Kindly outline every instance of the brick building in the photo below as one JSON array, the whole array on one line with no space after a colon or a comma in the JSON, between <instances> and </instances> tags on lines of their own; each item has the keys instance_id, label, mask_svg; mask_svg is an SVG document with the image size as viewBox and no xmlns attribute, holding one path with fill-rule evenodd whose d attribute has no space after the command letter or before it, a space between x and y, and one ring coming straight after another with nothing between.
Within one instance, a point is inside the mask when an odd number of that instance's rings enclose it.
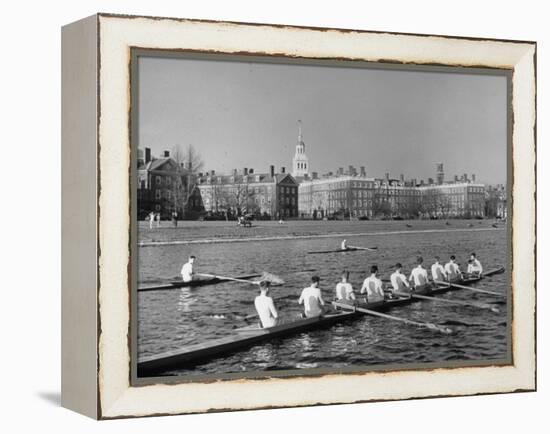
<instances>
[{"instance_id":1,"label":"brick building","mask_svg":"<svg viewBox=\"0 0 550 434\"><path fill-rule=\"evenodd\" d=\"M199 174L197 182L198 188L205 211L216 213L227 213L234 215L253 214L267 218L290 218L298 216L298 184L292 175L287 173L285 167L281 168L280 173L275 173L275 167L270 165L270 171L266 173L255 173L253 169L244 168L242 172L235 170L230 174L216 174L214 170L204 174Z\"/></svg>"}]
</instances>

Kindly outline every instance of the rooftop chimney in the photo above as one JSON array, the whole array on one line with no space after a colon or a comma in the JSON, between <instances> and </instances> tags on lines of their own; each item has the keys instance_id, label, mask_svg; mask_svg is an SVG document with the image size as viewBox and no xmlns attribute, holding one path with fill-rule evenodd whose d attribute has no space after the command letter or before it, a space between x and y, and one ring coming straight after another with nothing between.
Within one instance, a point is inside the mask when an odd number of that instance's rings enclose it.
<instances>
[{"instance_id":1,"label":"rooftop chimney","mask_svg":"<svg viewBox=\"0 0 550 434\"><path fill-rule=\"evenodd\" d=\"M400 174L400 182L403 183L404 183L404 174Z\"/></svg>"},{"instance_id":2,"label":"rooftop chimney","mask_svg":"<svg viewBox=\"0 0 550 434\"><path fill-rule=\"evenodd\" d=\"M252 168L249 169L249 174L253 174L254 173L254 169Z\"/></svg>"},{"instance_id":3,"label":"rooftop chimney","mask_svg":"<svg viewBox=\"0 0 550 434\"><path fill-rule=\"evenodd\" d=\"M285 174L286 170L285 167L281 167L281 173L284 174Z\"/></svg>"},{"instance_id":4,"label":"rooftop chimney","mask_svg":"<svg viewBox=\"0 0 550 434\"><path fill-rule=\"evenodd\" d=\"M244 176L248 175L248 168L245 167L243 170L243 175L246 175Z\"/></svg>"},{"instance_id":5,"label":"rooftop chimney","mask_svg":"<svg viewBox=\"0 0 550 434\"><path fill-rule=\"evenodd\" d=\"M434 183L434 179L430 177L429 179L428 177L428 183L429 185L433 185Z\"/></svg>"},{"instance_id":6,"label":"rooftop chimney","mask_svg":"<svg viewBox=\"0 0 550 434\"><path fill-rule=\"evenodd\" d=\"M455 183L459 181L458 175L454 175L454 179Z\"/></svg>"},{"instance_id":7,"label":"rooftop chimney","mask_svg":"<svg viewBox=\"0 0 550 434\"><path fill-rule=\"evenodd\" d=\"M312 172L312 179L314 179L314 180L318 178L318 172Z\"/></svg>"},{"instance_id":8,"label":"rooftop chimney","mask_svg":"<svg viewBox=\"0 0 550 434\"><path fill-rule=\"evenodd\" d=\"M360 166L360 175L362 176L366 176L366 171L365 166Z\"/></svg>"},{"instance_id":9,"label":"rooftop chimney","mask_svg":"<svg viewBox=\"0 0 550 434\"><path fill-rule=\"evenodd\" d=\"M474 174L471 175L472 182L476 183L474 182L476 182L476 175Z\"/></svg>"},{"instance_id":10,"label":"rooftop chimney","mask_svg":"<svg viewBox=\"0 0 550 434\"><path fill-rule=\"evenodd\" d=\"M388 181L389 181L389 176L390 176L388 172L386 172L385 175L385 180Z\"/></svg>"},{"instance_id":11,"label":"rooftop chimney","mask_svg":"<svg viewBox=\"0 0 550 434\"><path fill-rule=\"evenodd\" d=\"M354 169L352 165L349 165L348 168L349 175L353 175Z\"/></svg>"},{"instance_id":12,"label":"rooftop chimney","mask_svg":"<svg viewBox=\"0 0 550 434\"><path fill-rule=\"evenodd\" d=\"M145 147L145 162L146 164L151 161L151 149L147 147Z\"/></svg>"},{"instance_id":13,"label":"rooftop chimney","mask_svg":"<svg viewBox=\"0 0 550 434\"><path fill-rule=\"evenodd\" d=\"M165 150L164 153L164 158L169 158L170 156L170 152L167 150Z\"/></svg>"},{"instance_id":14,"label":"rooftop chimney","mask_svg":"<svg viewBox=\"0 0 550 434\"><path fill-rule=\"evenodd\" d=\"M270 165L270 176L273 177L274 177L275 171L275 167L274 165Z\"/></svg>"},{"instance_id":15,"label":"rooftop chimney","mask_svg":"<svg viewBox=\"0 0 550 434\"><path fill-rule=\"evenodd\" d=\"M211 175L212 177L215 176L215 170L211 170Z\"/></svg>"}]
</instances>

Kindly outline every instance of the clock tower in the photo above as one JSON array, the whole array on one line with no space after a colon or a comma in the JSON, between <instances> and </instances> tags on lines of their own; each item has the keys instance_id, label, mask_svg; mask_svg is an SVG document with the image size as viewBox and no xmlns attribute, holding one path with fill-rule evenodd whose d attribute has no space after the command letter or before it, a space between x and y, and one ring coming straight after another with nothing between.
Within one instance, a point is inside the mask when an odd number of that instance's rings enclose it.
<instances>
[{"instance_id":1,"label":"clock tower","mask_svg":"<svg viewBox=\"0 0 550 434\"><path fill-rule=\"evenodd\" d=\"M302 124L300 119L298 122L298 142L296 148L295 155L293 159L293 166L292 175L295 177L302 177L309 174L309 162L305 152L305 144L303 140L302 131Z\"/></svg>"}]
</instances>

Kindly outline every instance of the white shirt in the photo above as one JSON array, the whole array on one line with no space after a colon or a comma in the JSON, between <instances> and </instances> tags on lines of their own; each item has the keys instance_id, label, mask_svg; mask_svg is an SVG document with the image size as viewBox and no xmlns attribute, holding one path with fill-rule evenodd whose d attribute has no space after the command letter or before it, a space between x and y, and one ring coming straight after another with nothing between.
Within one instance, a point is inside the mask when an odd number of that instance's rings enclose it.
<instances>
[{"instance_id":1,"label":"white shirt","mask_svg":"<svg viewBox=\"0 0 550 434\"><path fill-rule=\"evenodd\" d=\"M278 314L276 309L272 298L263 294L261 294L256 297L254 302L256 310L260 318L261 323L263 328L266 328L275 326L277 322Z\"/></svg>"},{"instance_id":2,"label":"white shirt","mask_svg":"<svg viewBox=\"0 0 550 434\"><path fill-rule=\"evenodd\" d=\"M193 277L193 264L189 262L186 262L182 267L181 272L182 278L184 282L188 282L192 281Z\"/></svg>"},{"instance_id":3,"label":"white shirt","mask_svg":"<svg viewBox=\"0 0 550 434\"><path fill-rule=\"evenodd\" d=\"M446 279L447 274L444 267L438 261L431 266L431 272L433 280L436 280L441 281Z\"/></svg>"},{"instance_id":4,"label":"white shirt","mask_svg":"<svg viewBox=\"0 0 550 434\"><path fill-rule=\"evenodd\" d=\"M310 287L304 288L299 299L299 304L304 304L306 317L313 317L318 316L322 314L322 308L320 307L324 305L320 288L311 286Z\"/></svg>"},{"instance_id":5,"label":"white shirt","mask_svg":"<svg viewBox=\"0 0 550 434\"><path fill-rule=\"evenodd\" d=\"M400 272L399 271L395 271L390 277L390 279L392 286L395 291L399 291L408 290L410 287L406 279L406 276Z\"/></svg>"},{"instance_id":6,"label":"white shirt","mask_svg":"<svg viewBox=\"0 0 550 434\"><path fill-rule=\"evenodd\" d=\"M480 273L480 275L483 271L482 265L478 259L474 259L473 262L468 265L467 272L470 273Z\"/></svg>"},{"instance_id":7,"label":"white shirt","mask_svg":"<svg viewBox=\"0 0 550 434\"><path fill-rule=\"evenodd\" d=\"M409 280L415 281L414 282L415 287L420 286L422 286L428 283L428 274L426 269L425 269L420 265L419 265L413 269L410 276Z\"/></svg>"},{"instance_id":8,"label":"white shirt","mask_svg":"<svg viewBox=\"0 0 550 434\"><path fill-rule=\"evenodd\" d=\"M460 276L460 271L459 267L456 263L452 262L448 262L445 266L445 270L449 279L452 280Z\"/></svg>"},{"instance_id":9,"label":"white shirt","mask_svg":"<svg viewBox=\"0 0 550 434\"><path fill-rule=\"evenodd\" d=\"M347 245L345 239L343 242L342 240L341 247L342 250L346 250L347 249Z\"/></svg>"},{"instance_id":10,"label":"white shirt","mask_svg":"<svg viewBox=\"0 0 550 434\"><path fill-rule=\"evenodd\" d=\"M346 282L346 283L341 282L336 285L336 299L339 300L355 300L355 297L352 286L351 284Z\"/></svg>"},{"instance_id":11,"label":"white shirt","mask_svg":"<svg viewBox=\"0 0 550 434\"><path fill-rule=\"evenodd\" d=\"M374 275L372 275L365 279L362 286L361 293L362 294L366 292L367 294L367 302L384 301L384 292L382 286L382 282L379 278Z\"/></svg>"}]
</instances>

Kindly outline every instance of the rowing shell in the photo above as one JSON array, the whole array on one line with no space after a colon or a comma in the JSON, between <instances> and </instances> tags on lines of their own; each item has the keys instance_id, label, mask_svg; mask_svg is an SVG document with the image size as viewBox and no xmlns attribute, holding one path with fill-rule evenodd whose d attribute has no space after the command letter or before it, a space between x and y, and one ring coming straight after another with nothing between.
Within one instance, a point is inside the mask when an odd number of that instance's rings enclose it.
<instances>
[{"instance_id":1,"label":"rowing shell","mask_svg":"<svg viewBox=\"0 0 550 434\"><path fill-rule=\"evenodd\" d=\"M329 250L321 251L310 251L306 253L311 254L319 254L336 253L353 252L358 251L375 250L378 248L376 247L363 248L353 247L348 247L350 248L342 249Z\"/></svg>"},{"instance_id":2,"label":"rowing shell","mask_svg":"<svg viewBox=\"0 0 550 434\"><path fill-rule=\"evenodd\" d=\"M234 334L226 337L198 344L188 346L172 351L152 356L143 357L138 360L138 369L139 375L153 375L184 366L191 366L223 354L227 354L275 338L280 338L302 332L325 327L364 316L361 312L357 311L350 305L348 309L338 310L320 317L301 319L269 328L260 328L255 326L236 329ZM421 301L419 298L396 298L384 301L371 303L359 303L359 307L382 312L397 306L405 305ZM422 293L430 294L437 294L460 289L447 284L428 289ZM472 277L460 281L461 284L466 285L478 282L483 277ZM486 276L503 272L504 267L484 273Z\"/></svg>"},{"instance_id":3,"label":"rowing shell","mask_svg":"<svg viewBox=\"0 0 550 434\"><path fill-rule=\"evenodd\" d=\"M189 282L177 281L173 281L167 284L162 285L141 287L137 289L139 292L148 291L163 290L167 290L185 287L197 287L216 284L224 282L228 282L232 280L228 278L212 277L214 278L209 278L193 280ZM246 280L262 276L259 274L252 274L248 275L236 277L236 279Z\"/></svg>"}]
</instances>

